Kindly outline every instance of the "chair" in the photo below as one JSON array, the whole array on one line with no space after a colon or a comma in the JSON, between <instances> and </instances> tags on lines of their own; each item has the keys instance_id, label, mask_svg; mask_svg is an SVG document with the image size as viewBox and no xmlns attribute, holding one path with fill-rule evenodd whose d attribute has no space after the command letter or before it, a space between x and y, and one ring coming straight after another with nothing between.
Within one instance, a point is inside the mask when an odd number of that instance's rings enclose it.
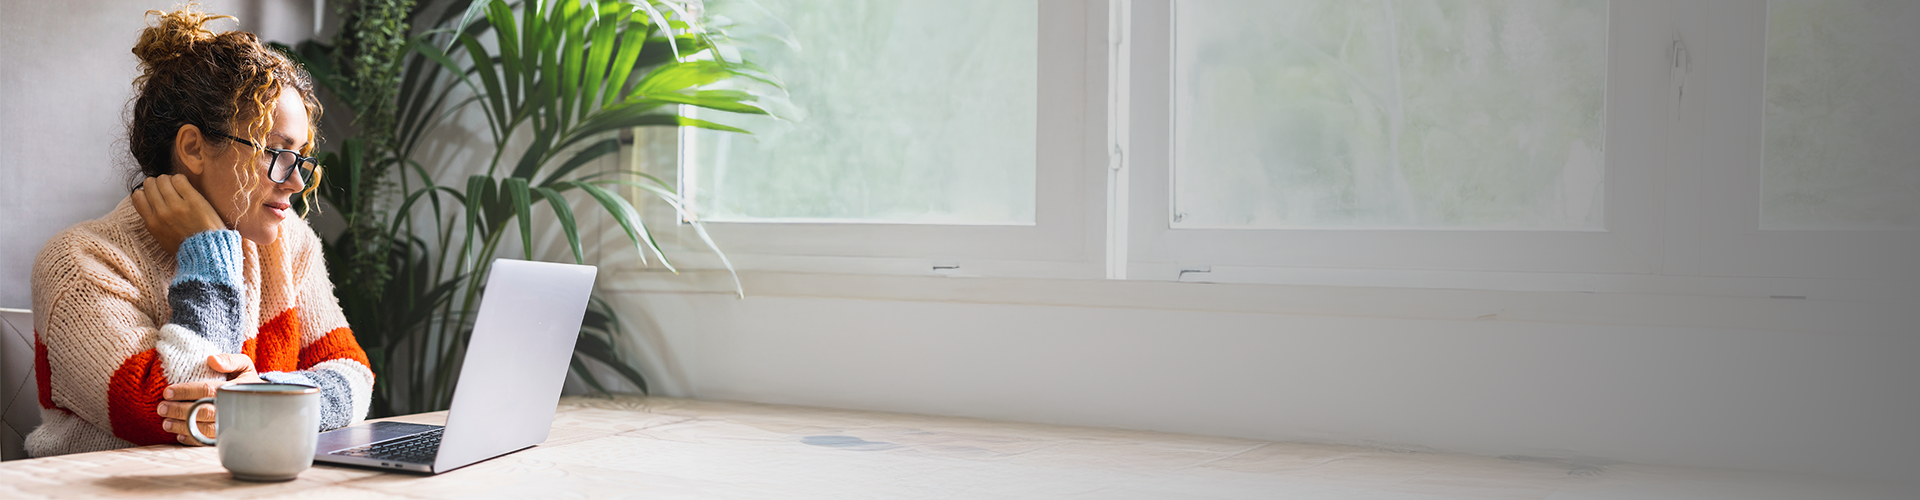
<instances>
[{"instance_id":1,"label":"chair","mask_svg":"<svg viewBox=\"0 0 1920 500\"><path fill-rule=\"evenodd\" d=\"M26 458L23 442L24 436L40 423L37 386L33 381L33 346L34 338L32 312L27 310L0 308L0 411L0 460L13 460Z\"/></svg>"}]
</instances>

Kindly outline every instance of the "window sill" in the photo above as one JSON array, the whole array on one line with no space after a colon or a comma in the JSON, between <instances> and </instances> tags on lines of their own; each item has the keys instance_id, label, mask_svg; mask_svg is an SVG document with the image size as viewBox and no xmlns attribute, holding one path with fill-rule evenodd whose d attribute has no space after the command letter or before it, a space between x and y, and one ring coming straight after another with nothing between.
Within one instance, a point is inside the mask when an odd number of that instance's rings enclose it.
<instances>
[{"instance_id":1,"label":"window sill","mask_svg":"<svg viewBox=\"0 0 1920 500\"><path fill-rule=\"evenodd\" d=\"M1896 331L1913 320L1916 301L1907 296L1908 302L1761 296L1732 296L1641 292L1592 293L1291 284L1286 285L1043 278L990 278L742 271L739 278L748 298L768 297L965 303L1063 307L1126 308L1214 312L1461 321L1514 321L1633 326L1741 328L1800 331ZM646 270L613 270L599 287L609 293L733 294L733 282L725 271L696 270L677 274Z\"/></svg>"}]
</instances>

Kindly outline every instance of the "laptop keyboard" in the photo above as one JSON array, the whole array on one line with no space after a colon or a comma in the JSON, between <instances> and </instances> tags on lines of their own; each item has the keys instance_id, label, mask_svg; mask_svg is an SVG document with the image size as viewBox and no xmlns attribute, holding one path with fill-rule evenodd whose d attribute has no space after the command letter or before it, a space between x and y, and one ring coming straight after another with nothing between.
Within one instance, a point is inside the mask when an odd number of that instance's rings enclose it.
<instances>
[{"instance_id":1,"label":"laptop keyboard","mask_svg":"<svg viewBox=\"0 0 1920 500\"><path fill-rule=\"evenodd\" d=\"M403 438L332 452L331 454L374 459L424 464L432 462L436 455L444 429L437 429Z\"/></svg>"}]
</instances>

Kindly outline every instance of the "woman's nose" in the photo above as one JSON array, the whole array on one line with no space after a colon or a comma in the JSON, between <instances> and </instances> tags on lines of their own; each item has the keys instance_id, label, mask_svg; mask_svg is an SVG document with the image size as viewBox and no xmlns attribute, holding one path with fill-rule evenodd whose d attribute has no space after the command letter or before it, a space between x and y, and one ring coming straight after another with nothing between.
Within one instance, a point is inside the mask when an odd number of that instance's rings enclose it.
<instances>
[{"instance_id":1,"label":"woman's nose","mask_svg":"<svg viewBox=\"0 0 1920 500\"><path fill-rule=\"evenodd\" d=\"M278 184L277 187L282 190L293 192L302 192L306 187L298 167L287 173L286 181Z\"/></svg>"}]
</instances>

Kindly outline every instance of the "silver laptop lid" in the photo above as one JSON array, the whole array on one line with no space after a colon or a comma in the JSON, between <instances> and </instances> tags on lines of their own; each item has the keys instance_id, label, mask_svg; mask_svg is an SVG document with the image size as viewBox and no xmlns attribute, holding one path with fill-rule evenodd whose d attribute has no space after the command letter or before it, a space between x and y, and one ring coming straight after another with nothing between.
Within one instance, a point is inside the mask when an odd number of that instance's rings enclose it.
<instances>
[{"instance_id":1,"label":"silver laptop lid","mask_svg":"<svg viewBox=\"0 0 1920 500\"><path fill-rule=\"evenodd\" d=\"M501 259L493 262L432 472L439 473L541 443L547 438L595 277L595 267Z\"/></svg>"}]
</instances>

